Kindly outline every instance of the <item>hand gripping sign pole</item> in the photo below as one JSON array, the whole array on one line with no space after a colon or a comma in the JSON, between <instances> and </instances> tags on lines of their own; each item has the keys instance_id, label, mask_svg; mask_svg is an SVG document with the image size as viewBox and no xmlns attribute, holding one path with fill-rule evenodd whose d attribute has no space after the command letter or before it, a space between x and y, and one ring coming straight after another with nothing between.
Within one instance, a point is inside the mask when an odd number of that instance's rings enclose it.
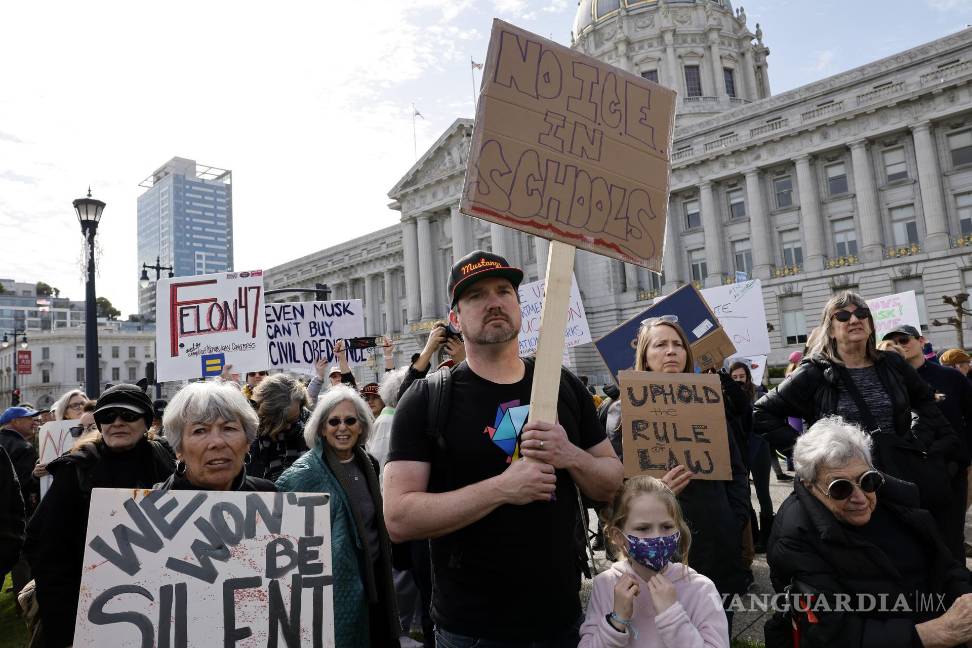
<instances>
[{"instance_id":1,"label":"hand gripping sign pole","mask_svg":"<svg viewBox=\"0 0 972 648\"><path fill-rule=\"evenodd\" d=\"M556 408L575 249L580 248L661 272L668 202L668 174L674 119L675 92L499 20L494 19L460 206L462 213L551 240L546 277L546 289L534 372L529 421L556 422Z\"/></svg>"}]
</instances>

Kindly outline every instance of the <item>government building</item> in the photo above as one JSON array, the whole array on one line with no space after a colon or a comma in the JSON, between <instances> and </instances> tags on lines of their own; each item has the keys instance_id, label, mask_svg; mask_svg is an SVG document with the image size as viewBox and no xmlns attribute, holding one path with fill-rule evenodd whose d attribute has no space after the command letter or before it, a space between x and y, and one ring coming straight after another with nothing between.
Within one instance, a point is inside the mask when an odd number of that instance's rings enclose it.
<instances>
[{"instance_id":1,"label":"government building","mask_svg":"<svg viewBox=\"0 0 972 648\"><path fill-rule=\"evenodd\" d=\"M572 32L572 48L678 91L663 275L581 250L576 255L575 272L594 339L647 308L651 300L690 282L703 288L747 278L760 278L773 351L768 364L782 364L792 350L801 350L826 301L836 292L851 289L870 298L914 289L925 334L938 350L957 343L955 328L931 324L955 314L941 297L972 291L972 28L784 93L771 94L768 60L770 52L760 27L727 0L581 0ZM525 282L545 275L547 241L458 213L473 121L458 118L389 192L390 208L401 215L398 224L269 269L267 290L327 283L334 298L363 298L368 334L391 333L398 341L398 365L421 348L433 322L448 315L447 276L453 260L476 248L495 251L526 270ZM571 368L597 383L608 382L609 374L591 344L569 350Z\"/></svg>"}]
</instances>

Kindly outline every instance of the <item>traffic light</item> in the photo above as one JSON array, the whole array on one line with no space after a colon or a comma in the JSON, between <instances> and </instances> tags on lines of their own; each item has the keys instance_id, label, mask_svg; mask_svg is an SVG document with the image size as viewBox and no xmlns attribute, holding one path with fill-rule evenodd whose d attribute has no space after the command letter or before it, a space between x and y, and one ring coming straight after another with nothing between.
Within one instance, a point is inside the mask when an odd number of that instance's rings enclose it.
<instances>
[{"instance_id":1,"label":"traffic light","mask_svg":"<svg viewBox=\"0 0 972 648\"><path fill-rule=\"evenodd\" d=\"M13 390L12 394L12 398L11 405L15 406L19 405L21 396L21 390L18 388Z\"/></svg>"},{"instance_id":2,"label":"traffic light","mask_svg":"<svg viewBox=\"0 0 972 648\"><path fill-rule=\"evenodd\" d=\"M146 379L149 384L155 384L156 380L155 371L155 363L151 361L146 363Z\"/></svg>"}]
</instances>

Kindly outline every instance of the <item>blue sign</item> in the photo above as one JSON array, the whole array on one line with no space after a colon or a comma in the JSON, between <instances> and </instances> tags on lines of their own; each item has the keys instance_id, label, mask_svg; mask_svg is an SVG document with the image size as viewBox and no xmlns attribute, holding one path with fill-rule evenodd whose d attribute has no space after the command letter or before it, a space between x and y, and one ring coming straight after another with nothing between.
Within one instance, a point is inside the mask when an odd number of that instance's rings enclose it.
<instances>
[{"instance_id":1,"label":"blue sign","mask_svg":"<svg viewBox=\"0 0 972 648\"><path fill-rule=\"evenodd\" d=\"M684 331L691 346L719 328L719 324L699 292L690 285L686 285L660 301L595 342L595 347L616 380L619 371L633 369L635 364L637 337L642 321L654 317L662 317L675 320Z\"/></svg>"},{"instance_id":2,"label":"blue sign","mask_svg":"<svg viewBox=\"0 0 972 648\"><path fill-rule=\"evenodd\" d=\"M219 376L222 372L225 365L225 354L221 353L201 356L202 370L201 375L204 377Z\"/></svg>"}]
</instances>

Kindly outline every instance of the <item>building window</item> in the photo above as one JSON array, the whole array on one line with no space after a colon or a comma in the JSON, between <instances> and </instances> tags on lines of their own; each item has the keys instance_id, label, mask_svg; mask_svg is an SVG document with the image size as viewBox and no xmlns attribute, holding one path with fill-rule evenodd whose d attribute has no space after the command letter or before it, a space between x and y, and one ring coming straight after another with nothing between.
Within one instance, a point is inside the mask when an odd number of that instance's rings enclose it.
<instances>
[{"instance_id":1,"label":"building window","mask_svg":"<svg viewBox=\"0 0 972 648\"><path fill-rule=\"evenodd\" d=\"M685 216L685 229L689 230L701 227L701 219L698 200L688 200L683 203L683 207Z\"/></svg>"},{"instance_id":2,"label":"building window","mask_svg":"<svg viewBox=\"0 0 972 648\"><path fill-rule=\"evenodd\" d=\"M84 373L85 371L83 367L77 367L76 370L76 380L79 384L84 383L85 379Z\"/></svg>"},{"instance_id":3,"label":"building window","mask_svg":"<svg viewBox=\"0 0 972 648\"><path fill-rule=\"evenodd\" d=\"M744 273L748 280L752 275L752 254L750 241L748 239L739 241L732 243L734 262L734 270L738 273Z\"/></svg>"},{"instance_id":4,"label":"building window","mask_svg":"<svg viewBox=\"0 0 972 648\"><path fill-rule=\"evenodd\" d=\"M137 368L134 366L130 366L127 368L128 372L128 380L132 383L136 382L136 374Z\"/></svg>"},{"instance_id":5,"label":"building window","mask_svg":"<svg viewBox=\"0 0 972 648\"><path fill-rule=\"evenodd\" d=\"M41 352L41 359L44 360L49 360L50 358L50 348L48 347L42 347Z\"/></svg>"},{"instance_id":6,"label":"building window","mask_svg":"<svg viewBox=\"0 0 972 648\"><path fill-rule=\"evenodd\" d=\"M120 379L120 368L118 367L113 367L111 370L111 379L114 381L119 381Z\"/></svg>"},{"instance_id":7,"label":"building window","mask_svg":"<svg viewBox=\"0 0 972 648\"><path fill-rule=\"evenodd\" d=\"M111 353L111 357L114 359L118 359L120 356L120 347L116 346L112 346Z\"/></svg>"},{"instance_id":8,"label":"building window","mask_svg":"<svg viewBox=\"0 0 972 648\"><path fill-rule=\"evenodd\" d=\"M694 250L689 252L689 256L690 272L692 280L701 284L707 276L707 264L705 258L705 254L704 250Z\"/></svg>"},{"instance_id":9,"label":"building window","mask_svg":"<svg viewBox=\"0 0 972 648\"><path fill-rule=\"evenodd\" d=\"M728 202L730 219L744 218L746 215L746 207L742 188L727 190L727 198Z\"/></svg>"},{"instance_id":10,"label":"building window","mask_svg":"<svg viewBox=\"0 0 972 648\"><path fill-rule=\"evenodd\" d=\"M925 298L923 282L920 277L913 277L893 281L894 292L898 293L910 291L914 291L918 308L919 322L922 328L927 328L928 324L928 313Z\"/></svg>"},{"instance_id":11,"label":"building window","mask_svg":"<svg viewBox=\"0 0 972 648\"><path fill-rule=\"evenodd\" d=\"M702 97L702 88L700 70L699 66L695 65L686 65L684 69L686 88L686 93L687 97Z\"/></svg>"},{"instance_id":12,"label":"building window","mask_svg":"<svg viewBox=\"0 0 972 648\"><path fill-rule=\"evenodd\" d=\"M960 230L962 236L972 235L972 193L958 194L955 198Z\"/></svg>"},{"instance_id":13,"label":"building window","mask_svg":"<svg viewBox=\"0 0 972 648\"><path fill-rule=\"evenodd\" d=\"M136 357L136 347L134 346L129 346L128 349L128 358L131 359L135 359Z\"/></svg>"},{"instance_id":14,"label":"building window","mask_svg":"<svg viewBox=\"0 0 972 648\"><path fill-rule=\"evenodd\" d=\"M656 83L658 82L658 70L645 70L641 72L641 77Z\"/></svg>"},{"instance_id":15,"label":"building window","mask_svg":"<svg viewBox=\"0 0 972 648\"><path fill-rule=\"evenodd\" d=\"M841 219L833 222L832 227L836 253L837 257L842 257L857 256L858 250L855 225L852 218Z\"/></svg>"},{"instance_id":16,"label":"building window","mask_svg":"<svg viewBox=\"0 0 972 648\"><path fill-rule=\"evenodd\" d=\"M909 178L908 174L904 150L903 146L898 148L887 149L882 152L886 178L888 183Z\"/></svg>"},{"instance_id":17,"label":"building window","mask_svg":"<svg viewBox=\"0 0 972 648\"><path fill-rule=\"evenodd\" d=\"M802 245L800 231L797 229L783 231L780 236L783 265L791 267L802 267L803 259Z\"/></svg>"},{"instance_id":18,"label":"building window","mask_svg":"<svg viewBox=\"0 0 972 648\"><path fill-rule=\"evenodd\" d=\"M50 374L49 370L45 369L41 370L41 375L42 383L50 383Z\"/></svg>"},{"instance_id":19,"label":"building window","mask_svg":"<svg viewBox=\"0 0 972 648\"><path fill-rule=\"evenodd\" d=\"M723 68L724 80L726 93L728 97L733 98L737 97L734 75L734 70L730 68Z\"/></svg>"},{"instance_id":20,"label":"building window","mask_svg":"<svg viewBox=\"0 0 972 648\"><path fill-rule=\"evenodd\" d=\"M909 246L919 243L917 225L915 218L914 205L905 205L899 207L891 208L890 213L894 245L899 246Z\"/></svg>"},{"instance_id":21,"label":"building window","mask_svg":"<svg viewBox=\"0 0 972 648\"><path fill-rule=\"evenodd\" d=\"M843 162L825 166L828 186L828 194L831 196L837 196L848 192L848 185L845 166Z\"/></svg>"},{"instance_id":22,"label":"building window","mask_svg":"<svg viewBox=\"0 0 972 648\"><path fill-rule=\"evenodd\" d=\"M84 352L85 354L85 347L83 346L76 346L76 358L81 359L85 358Z\"/></svg>"},{"instance_id":23,"label":"building window","mask_svg":"<svg viewBox=\"0 0 972 648\"><path fill-rule=\"evenodd\" d=\"M972 130L949 134L947 139L953 166L958 166L972 163Z\"/></svg>"},{"instance_id":24,"label":"building window","mask_svg":"<svg viewBox=\"0 0 972 648\"><path fill-rule=\"evenodd\" d=\"M790 175L774 178L773 182L776 208L781 209L792 206L792 179Z\"/></svg>"},{"instance_id":25,"label":"building window","mask_svg":"<svg viewBox=\"0 0 972 648\"><path fill-rule=\"evenodd\" d=\"M147 360L152 358L152 348L149 344L144 347L144 356Z\"/></svg>"},{"instance_id":26,"label":"building window","mask_svg":"<svg viewBox=\"0 0 972 648\"><path fill-rule=\"evenodd\" d=\"M782 317L783 335L785 343L789 345L804 344L807 340L807 330L802 300L802 296L783 297L780 306Z\"/></svg>"},{"instance_id":27,"label":"building window","mask_svg":"<svg viewBox=\"0 0 972 648\"><path fill-rule=\"evenodd\" d=\"M408 319L407 308L403 308L402 311L402 320L401 318L402 325L402 329L404 332Z\"/></svg>"}]
</instances>

